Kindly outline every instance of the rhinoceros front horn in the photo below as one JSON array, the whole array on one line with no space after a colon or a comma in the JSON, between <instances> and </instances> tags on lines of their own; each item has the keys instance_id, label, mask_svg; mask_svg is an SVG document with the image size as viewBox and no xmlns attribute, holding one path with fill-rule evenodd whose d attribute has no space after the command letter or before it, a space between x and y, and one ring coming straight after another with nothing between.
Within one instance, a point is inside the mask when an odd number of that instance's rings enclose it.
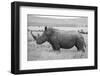
<instances>
[{"instance_id":1,"label":"rhinoceros front horn","mask_svg":"<svg viewBox=\"0 0 100 76\"><path fill-rule=\"evenodd\" d=\"M36 41L37 37L34 35L33 34L31 30L31 34L34 40L35 39Z\"/></svg>"}]
</instances>

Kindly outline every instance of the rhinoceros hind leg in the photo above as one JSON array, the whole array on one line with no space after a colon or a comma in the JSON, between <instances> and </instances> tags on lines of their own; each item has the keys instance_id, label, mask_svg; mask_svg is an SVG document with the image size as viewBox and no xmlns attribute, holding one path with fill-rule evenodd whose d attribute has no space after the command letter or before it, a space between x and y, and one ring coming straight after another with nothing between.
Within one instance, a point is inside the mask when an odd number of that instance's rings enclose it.
<instances>
[{"instance_id":1,"label":"rhinoceros hind leg","mask_svg":"<svg viewBox=\"0 0 100 76\"><path fill-rule=\"evenodd\" d=\"M85 52L85 48L83 46L82 51Z\"/></svg>"},{"instance_id":2,"label":"rhinoceros hind leg","mask_svg":"<svg viewBox=\"0 0 100 76\"><path fill-rule=\"evenodd\" d=\"M83 43L81 43L77 42L76 45L75 45L78 51L82 51L85 52L85 49Z\"/></svg>"},{"instance_id":3,"label":"rhinoceros hind leg","mask_svg":"<svg viewBox=\"0 0 100 76\"><path fill-rule=\"evenodd\" d=\"M84 47L78 50L79 51L85 52L85 51Z\"/></svg>"}]
</instances>

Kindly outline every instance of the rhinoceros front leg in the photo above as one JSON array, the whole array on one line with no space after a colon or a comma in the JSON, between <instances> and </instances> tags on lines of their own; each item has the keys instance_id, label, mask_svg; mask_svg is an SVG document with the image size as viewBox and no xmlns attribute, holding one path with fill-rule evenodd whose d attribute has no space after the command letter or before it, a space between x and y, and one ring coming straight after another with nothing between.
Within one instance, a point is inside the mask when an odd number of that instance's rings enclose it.
<instances>
[{"instance_id":1,"label":"rhinoceros front leg","mask_svg":"<svg viewBox=\"0 0 100 76\"><path fill-rule=\"evenodd\" d=\"M60 51L60 47L59 44L53 44L52 47L54 51Z\"/></svg>"},{"instance_id":2,"label":"rhinoceros front leg","mask_svg":"<svg viewBox=\"0 0 100 76\"><path fill-rule=\"evenodd\" d=\"M54 40L51 42L50 43L54 51L60 51L60 47L59 43L55 40L54 42Z\"/></svg>"}]
</instances>

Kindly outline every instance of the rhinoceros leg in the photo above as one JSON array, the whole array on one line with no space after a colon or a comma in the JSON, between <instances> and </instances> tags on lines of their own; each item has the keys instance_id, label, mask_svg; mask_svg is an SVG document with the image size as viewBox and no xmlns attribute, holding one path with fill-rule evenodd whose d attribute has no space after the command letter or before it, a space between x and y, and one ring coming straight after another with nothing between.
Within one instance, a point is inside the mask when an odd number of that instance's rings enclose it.
<instances>
[{"instance_id":1,"label":"rhinoceros leg","mask_svg":"<svg viewBox=\"0 0 100 76\"><path fill-rule=\"evenodd\" d=\"M85 47L83 38L79 39L76 41L75 47L76 46L78 51L82 51L85 52Z\"/></svg>"},{"instance_id":2,"label":"rhinoceros leg","mask_svg":"<svg viewBox=\"0 0 100 76\"><path fill-rule=\"evenodd\" d=\"M50 43L54 51L60 51L60 46L58 42L59 41L53 40L51 41L50 42Z\"/></svg>"},{"instance_id":3,"label":"rhinoceros leg","mask_svg":"<svg viewBox=\"0 0 100 76\"><path fill-rule=\"evenodd\" d=\"M85 48L83 46L82 51L85 52Z\"/></svg>"},{"instance_id":4,"label":"rhinoceros leg","mask_svg":"<svg viewBox=\"0 0 100 76\"><path fill-rule=\"evenodd\" d=\"M53 44L52 47L54 51L60 51L60 47L59 44L55 44L57 45Z\"/></svg>"},{"instance_id":5,"label":"rhinoceros leg","mask_svg":"<svg viewBox=\"0 0 100 76\"><path fill-rule=\"evenodd\" d=\"M76 46L78 51L82 51L85 52L85 51L84 47L78 48L80 47Z\"/></svg>"}]
</instances>

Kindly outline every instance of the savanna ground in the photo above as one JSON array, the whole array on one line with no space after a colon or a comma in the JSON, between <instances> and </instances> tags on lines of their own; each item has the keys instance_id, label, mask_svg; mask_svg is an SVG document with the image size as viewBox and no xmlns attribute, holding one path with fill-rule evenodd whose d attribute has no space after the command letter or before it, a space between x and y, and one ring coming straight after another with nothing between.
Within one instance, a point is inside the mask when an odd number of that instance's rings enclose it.
<instances>
[{"instance_id":1,"label":"savanna ground","mask_svg":"<svg viewBox=\"0 0 100 76\"><path fill-rule=\"evenodd\" d=\"M88 36L87 38L88 34L82 34L85 40L86 45L85 52L86 53L80 52L82 51L78 52L76 48L77 47L74 47L70 49L63 49L59 50L62 52L57 52L53 51L51 45L47 42L44 43L40 45L37 45L35 41L30 34L30 32L28 32L28 45L27 43L28 48L27 55L28 53L27 57L28 55L27 59L28 58L27 60L29 61L38 60L48 60L63 59L77 59L84 58L88 58L88 47L87 49L88 45L88 38L87 40Z\"/></svg>"}]
</instances>

